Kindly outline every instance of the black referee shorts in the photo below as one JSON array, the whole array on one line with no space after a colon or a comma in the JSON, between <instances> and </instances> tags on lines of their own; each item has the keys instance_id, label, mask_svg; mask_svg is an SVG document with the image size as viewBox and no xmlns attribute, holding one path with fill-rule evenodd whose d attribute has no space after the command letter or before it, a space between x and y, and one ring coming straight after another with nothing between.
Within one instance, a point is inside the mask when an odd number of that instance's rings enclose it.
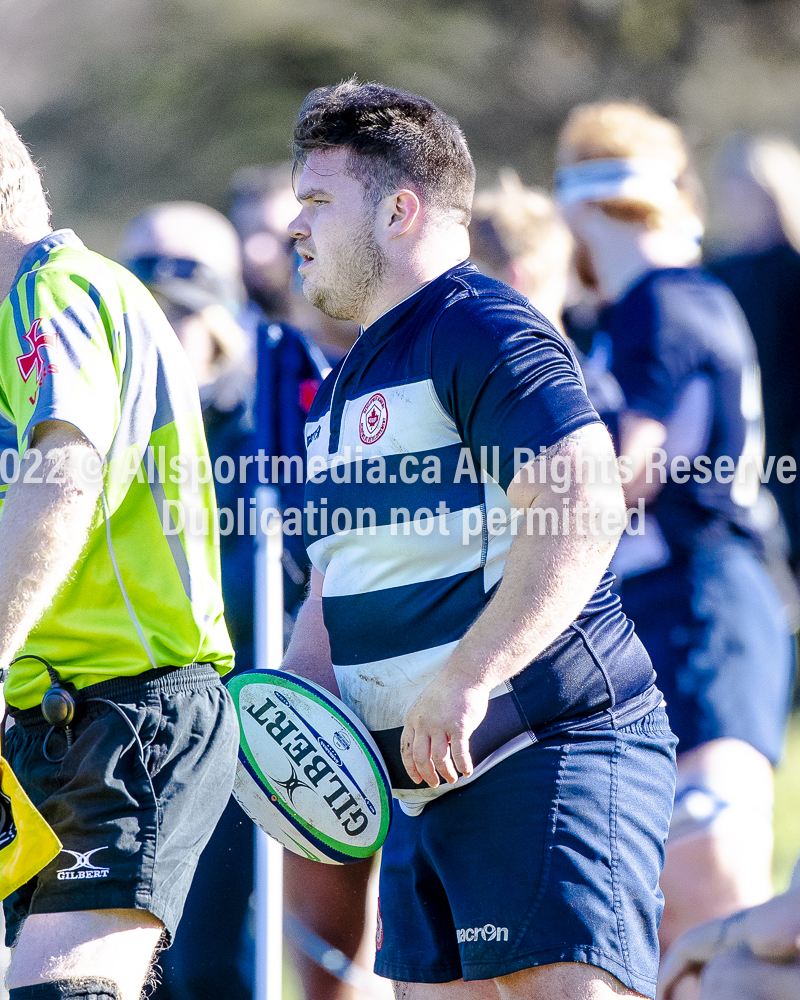
<instances>
[{"instance_id":1,"label":"black referee shorts","mask_svg":"<svg viewBox=\"0 0 800 1000\"><path fill-rule=\"evenodd\" d=\"M6 940L10 946L16 939L22 922L28 914L118 908L146 910L162 920L170 939L176 930L198 860L231 794L237 756L238 725L233 704L217 673L210 665L194 664L186 667L155 670L133 677L119 678L84 688L72 745L69 749L62 730L49 731L38 708L13 712L15 724L5 737L5 755L28 795L63 843L63 851L34 878L5 900ZM90 698L103 698L116 703L131 725L110 705Z\"/></svg>"}]
</instances>

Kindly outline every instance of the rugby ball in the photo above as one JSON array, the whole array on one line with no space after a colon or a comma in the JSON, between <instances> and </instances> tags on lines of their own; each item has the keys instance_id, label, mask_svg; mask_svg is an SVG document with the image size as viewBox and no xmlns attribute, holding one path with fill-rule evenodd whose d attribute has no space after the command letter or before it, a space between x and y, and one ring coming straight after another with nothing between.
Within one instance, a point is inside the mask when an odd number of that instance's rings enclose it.
<instances>
[{"instance_id":1,"label":"rugby ball","mask_svg":"<svg viewBox=\"0 0 800 1000\"><path fill-rule=\"evenodd\" d=\"M338 699L317 684L281 670L248 671L233 677L227 685L236 707L240 728L240 747L233 795L247 814L261 829L294 853L328 864L348 864L372 856L382 845L388 832L392 813L391 785L380 752L362 722Z\"/></svg>"}]
</instances>

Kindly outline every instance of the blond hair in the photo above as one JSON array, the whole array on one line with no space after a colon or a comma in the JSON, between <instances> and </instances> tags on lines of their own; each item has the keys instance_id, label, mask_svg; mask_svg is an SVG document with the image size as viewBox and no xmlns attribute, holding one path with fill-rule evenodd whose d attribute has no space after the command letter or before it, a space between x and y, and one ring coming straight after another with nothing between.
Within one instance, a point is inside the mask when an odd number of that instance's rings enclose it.
<instances>
[{"instance_id":1,"label":"blond hair","mask_svg":"<svg viewBox=\"0 0 800 1000\"><path fill-rule=\"evenodd\" d=\"M19 232L49 224L50 215L39 172L31 157L29 152L12 125L0 109L0 232Z\"/></svg>"},{"instance_id":2,"label":"blond hair","mask_svg":"<svg viewBox=\"0 0 800 1000\"><path fill-rule=\"evenodd\" d=\"M471 255L484 262L494 271L503 271L514 261L520 262L525 268L529 280L532 297L567 271L573 245L572 237L555 204L548 194L542 190L525 187L514 170L500 170L499 182L495 187L481 191L476 195L470 228Z\"/></svg>"},{"instance_id":3,"label":"blond hair","mask_svg":"<svg viewBox=\"0 0 800 1000\"><path fill-rule=\"evenodd\" d=\"M691 167L688 148L679 127L641 104L621 102L610 102L579 105L572 110L559 134L557 152L559 166L569 166L590 160L619 159L637 159L661 161L674 173L678 197L668 210L655 199L650 202L645 195L598 200L598 205L607 214L622 221L644 222L652 228L670 228L677 226L699 224L702 217L700 184Z\"/></svg>"}]
</instances>

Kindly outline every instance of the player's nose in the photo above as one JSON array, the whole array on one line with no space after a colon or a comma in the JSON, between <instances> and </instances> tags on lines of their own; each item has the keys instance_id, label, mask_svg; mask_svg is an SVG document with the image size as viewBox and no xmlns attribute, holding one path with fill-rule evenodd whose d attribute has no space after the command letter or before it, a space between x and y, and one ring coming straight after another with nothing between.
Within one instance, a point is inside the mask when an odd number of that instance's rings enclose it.
<instances>
[{"instance_id":1,"label":"player's nose","mask_svg":"<svg viewBox=\"0 0 800 1000\"><path fill-rule=\"evenodd\" d=\"M300 212L292 222L287 226L287 232L292 239L297 240L309 237L311 230L305 215L305 208L301 208Z\"/></svg>"}]
</instances>

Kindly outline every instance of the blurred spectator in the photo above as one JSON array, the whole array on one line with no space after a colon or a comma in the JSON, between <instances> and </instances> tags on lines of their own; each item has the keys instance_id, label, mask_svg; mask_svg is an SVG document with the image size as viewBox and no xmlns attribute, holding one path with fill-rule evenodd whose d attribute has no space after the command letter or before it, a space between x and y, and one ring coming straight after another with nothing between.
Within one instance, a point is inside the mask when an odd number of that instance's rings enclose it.
<instances>
[{"instance_id":1,"label":"blurred spectator","mask_svg":"<svg viewBox=\"0 0 800 1000\"><path fill-rule=\"evenodd\" d=\"M304 455L303 426L308 406L323 375L324 358L294 330L245 309L246 294L241 275L240 243L235 229L223 215L202 204L179 202L153 206L129 222L118 256L149 287L168 315L200 386L203 415L212 464L225 455L233 461L215 481L218 507L237 513L241 503L248 509L256 478L257 463L247 461L267 439L269 455ZM172 948L162 958L163 981L154 994L157 1000L204 1000L209 996L251 1000L253 984L253 953L250 923L250 901L253 889L253 825L234 802L230 803L200 861L181 926ZM253 667L253 536L233 530L220 536L225 616L237 654L237 671ZM289 617L303 599L307 574L307 561L301 539L287 538L284 571L286 606ZM303 482L277 484L285 505L300 504ZM256 434L256 413L264 413L265 434Z\"/></svg>"},{"instance_id":2,"label":"blurred spectator","mask_svg":"<svg viewBox=\"0 0 800 1000\"><path fill-rule=\"evenodd\" d=\"M352 323L331 319L309 304L299 290L293 241L288 236L287 227L297 214L298 206L294 195L291 163L264 166L251 166L238 171L232 178L229 192L230 218L242 241L243 277L250 297L270 319L288 321L318 343L330 360L336 361L347 352L358 334L358 328Z\"/></svg>"},{"instance_id":3,"label":"blurred spectator","mask_svg":"<svg viewBox=\"0 0 800 1000\"><path fill-rule=\"evenodd\" d=\"M484 273L511 286L521 293L563 334L562 314L571 285L577 284L571 266L574 242L557 206L546 191L525 187L514 170L507 168L500 171L498 185L476 193L469 230L470 244L470 260ZM624 402L618 384L605 365L596 363L572 344L581 366L590 400L614 434L616 428L618 413Z\"/></svg>"},{"instance_id":4,"label":"blurred spectator","mask_svg":"<svg viewBox=\"0 0 800 1000\"><path fill-rule=\"evenodd\" d=\"M707 267L732 289L746 316L756 342L762 377L767 456L800 458L800 256L800 151L786 140L736 134L727 139L716 158L714 195L722 230ZM768 483L779 504L789 532L793 568L800 567L800 506L797 483L781 483L774 474Z\"/></svg>"},{"instance_id":5,"label":"blurred spectator","mask_svg":"<svg viewBox=\"0 0 800 1000\"><path fill-rule=\"evenodd\" d=\"M772 767L781 752L791 679L789 634L781 602L759 558L758 534L751 516L760 491L756 465L762 441L758 369L750 333L728 289L697 267L701 231L697 188L682 135L673 124L637 104L582 105L572 111L560 135L556 193L575 236L577 273L605 304L600 327L607 337L609 364L625 395L627 408L620 426L621 450L629 473L626 494L630 506L646 505L640 532L624 535L611 566L621 580L621 602L651 656L679 744L676 800L661 883L666 903L660 934L664 946L693 924L767 899L770 894ZM665 476L653 467L654 449L664 446Z\"/></svg>"}]
</instances>

